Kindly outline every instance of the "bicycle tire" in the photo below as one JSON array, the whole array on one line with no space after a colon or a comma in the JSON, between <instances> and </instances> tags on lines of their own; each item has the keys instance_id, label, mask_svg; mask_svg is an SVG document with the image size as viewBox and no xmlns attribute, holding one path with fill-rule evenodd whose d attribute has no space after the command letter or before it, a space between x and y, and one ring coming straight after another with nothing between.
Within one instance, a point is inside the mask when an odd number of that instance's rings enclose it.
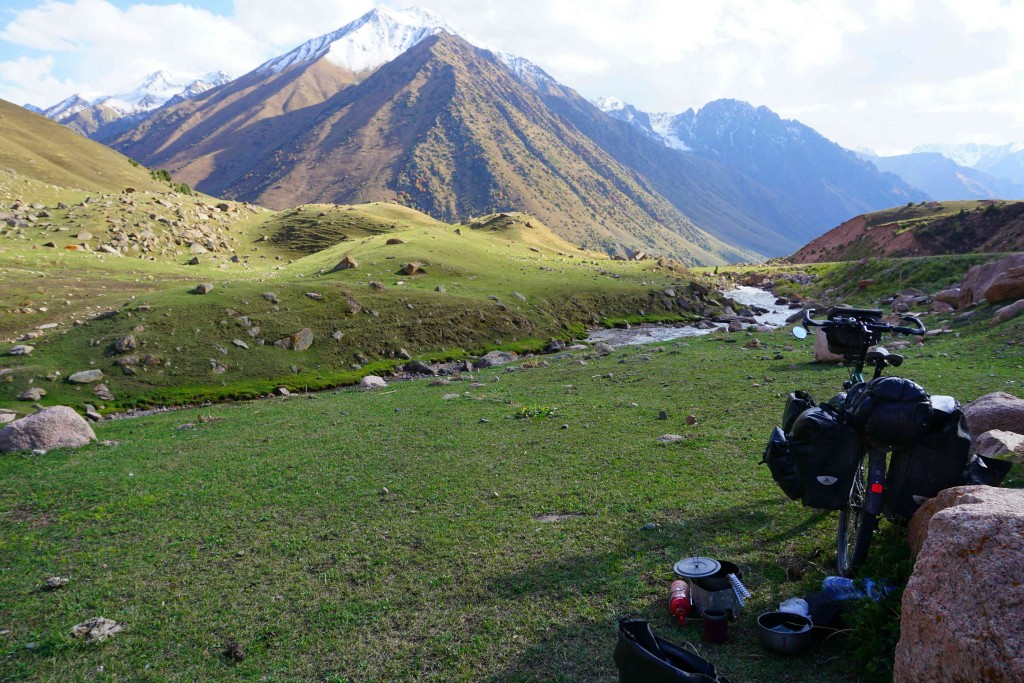
<instances>
[{"instance_id":1,"label":"bicycle tire","mask_svg":"<svg viewBox=\"0 0 1024 683\"><path fill-rule=\"evenodd\" d=\"M837 568L840 576L851 577L857 568L866 560L873 534L877 526L877 517L864 511L863 507L867 492L867 478L866 455L858 463L847 504L840 512L837 539Z\"/></svg>"}]
</instances>

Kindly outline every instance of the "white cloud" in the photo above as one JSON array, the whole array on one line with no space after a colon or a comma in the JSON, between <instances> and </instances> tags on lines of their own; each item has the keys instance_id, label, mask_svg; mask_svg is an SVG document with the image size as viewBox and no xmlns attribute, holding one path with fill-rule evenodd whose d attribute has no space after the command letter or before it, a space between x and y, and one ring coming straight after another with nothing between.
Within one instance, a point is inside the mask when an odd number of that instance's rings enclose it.
<instances>
[{"instance_id":1,"label":"white cloud","mask_svg":"<svg viewBox=\"0 0 1024 683\"><path fill-rule=\"evenodd\" d=\"M982 135L1020 138L1020 112L1024 104L1024 41L1018 41L1014 31L1024 25L1024 3L1020 0L522 0L424 0L424 4L490 47L527 57L587 97L614 94L647 111L678 111L724 97L748 100L801 120L846 146L909 147L928 141L953 142ZM17 12L0 33L0 40L33 48L23 74L14 74L17 58L0 66L0 98L31 95L35 103L51 104L76 88L113 92L156 68L198 72L223 69L240 74L310 38L332 31L373 7L373 0L234 0L234 16L222 17L200 8L204 0L186 0L174 5L134 5L121 10L106 0L47 0L33 9ZM381 0L381 4L401 9L417 0Z\"/></svg>"}]
</instances>

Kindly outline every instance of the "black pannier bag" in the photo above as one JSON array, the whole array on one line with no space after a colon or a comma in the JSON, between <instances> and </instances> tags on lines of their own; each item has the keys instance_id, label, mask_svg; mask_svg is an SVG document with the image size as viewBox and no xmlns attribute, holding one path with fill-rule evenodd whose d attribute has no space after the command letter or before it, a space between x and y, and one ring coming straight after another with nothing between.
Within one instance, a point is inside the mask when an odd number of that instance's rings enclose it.
<instances>
[{"instance_id":1,"label":"black pannier bag","mask_svg":"<svg viewBox=\"0 0 1024 683\"><path fill-rule=\"evenodd\" d=\"M976 485L999 486L1012 466L1012 461L983 456L976 454L972 454L966 466L960 483L964 485Z\"/></svg>"},{"instance_id":2,"label":"black pannier bag","mask_svg":"<svg viewBox=\"0 0 1024 683\"><path fill-rule=\"evenodd\" d=\"M861 430L868 439L881 444L909 446L928 432L932 419L933 407L928 395L922 387L909 379L895 376L884 376L854 387L848 392L845 413L849 422Z\"/></svg>"},{"instance_id":3,"label":"black pannier bag","mask_svg":"<svg viewBox=\"0 0 1024 683\"><path fill-rule=\"evenodd\" d=\"M865 339L865 335L861 330L842 327L824 329L830 353L841 355L859 354L865 341L872 341ZM827 314L827 319L831 321L838 317L849 318L855 318L869 322L876 323L881 322L883 311L875 309L831 308Z\"/></svg>"},{"instance_id":4,"label":"black pannier bag","mask_svg":"<svg viewBox=\"0 0 1024 683\"><path fill-rule=\"evenodd\" d=\"M886 482L887 490L883 512L889 518L909 520L924 501L935 496L942 490L960 484L968 460L970 448L970 437L966 420L957 401L950 396L933 396L931 400L933 415L926 433L918 437L912 444L894 447Z\"/></svg>"},{"instance_id":5,"label":"black pannier bag","mask_svg":"<svg viewBox=\"0 0 1024 683\"><path fill-rule=\"evenodd\" d=\"M790 448L788 438L781 428L775 426L760 464L767 464L774 480L788 497L793 500L800 499L803 493L803 486L797 456Z\"/></svg>"},{"instance_id":6,"label":"black pannier bag","mask_svg":"<svg viewBox=\"0 0 1024 683\"><path fill-rule=\"evenodd\" d=\"M816 405L814 399L809 393L802 391L797 391L789 393L783 416L782 427L783 432L789 433L795 421L803 411Z\"/></svg>"},{"instance_id":7,"label":"black pannier bag","mask_svg":"<svg viewBox=\"0 0 1024 683\"><path fill-rule=\"evenodd\" d=\"M717 673L713 664L695 654L689 652L668 641L653 635L646 620L621 617L619 621L619 632L613 659L619 671L619 683L728 683L727 679Z\"/></svg>"},{"instance_id":8,"label":"black pannier bag","mask_svg":"<svg viewBox=\"0 0 1024 683\"><path fill-rule=\"evenodd\" d=\"M856 430L851 426L844 423L830 406L826 404L804 411L793 424L792 432L788 436L788 450L797 464L801 489L801 500L804 505L818 509L835 510L843 508L847 503L855 469L864 451Z\"/></svg>"}]
</instances>

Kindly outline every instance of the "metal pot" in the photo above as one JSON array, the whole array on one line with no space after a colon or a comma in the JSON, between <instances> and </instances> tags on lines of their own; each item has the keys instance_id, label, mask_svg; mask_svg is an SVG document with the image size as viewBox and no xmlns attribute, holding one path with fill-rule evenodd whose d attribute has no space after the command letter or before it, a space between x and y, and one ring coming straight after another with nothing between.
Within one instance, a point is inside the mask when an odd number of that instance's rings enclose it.
<instances>
[{"instance_id":1,"label":"metal pot","mask_svg":"<svg viewBox=\"0 0 1024 683\"><path fill-rule=\"evenodd\" d=\"M763 645L769 649L782 654L798 654L807 648L814 638L811 619L804 616L786 612L769 612L758 616L759 637Z\"/></svg>"}]
</instances>

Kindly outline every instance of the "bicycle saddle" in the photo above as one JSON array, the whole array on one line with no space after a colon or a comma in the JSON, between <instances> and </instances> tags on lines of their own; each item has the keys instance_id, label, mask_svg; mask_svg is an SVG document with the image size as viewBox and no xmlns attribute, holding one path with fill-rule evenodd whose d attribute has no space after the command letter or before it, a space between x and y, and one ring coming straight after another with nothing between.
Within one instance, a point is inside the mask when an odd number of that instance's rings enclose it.
<instances>
[{"instance_id":1,"label":"bicycle saddle","mask_svg":"<svg viewBox=\"0 0 1024 683\"><path fill-rule=\"evenodd\" d=\"M899 367L905 359L902 355L888 352L884 347L877 347L866 354L865 358L866 362L873 364L880 361L884 366Z\"/></svg>"}]
</instances>

